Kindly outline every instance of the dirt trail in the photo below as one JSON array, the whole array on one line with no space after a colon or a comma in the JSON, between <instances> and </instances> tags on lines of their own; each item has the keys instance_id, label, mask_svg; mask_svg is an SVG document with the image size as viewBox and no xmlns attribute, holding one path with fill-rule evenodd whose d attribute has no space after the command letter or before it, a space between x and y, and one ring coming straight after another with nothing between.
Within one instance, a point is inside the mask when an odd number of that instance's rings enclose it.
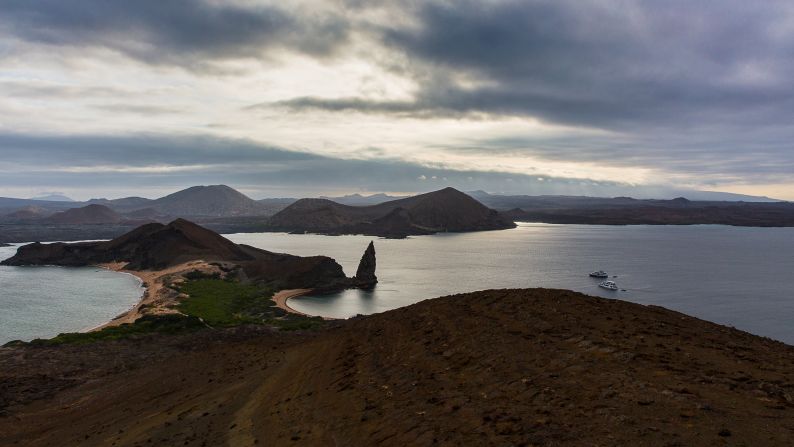
<instances>
[{"instance_id":1,"label":"dirt trail","mask_svg":"<svg viewBox=\"0 0 794 447\"><path fill-rule=\"evenodd\" d=\"M665 310L555 290L533 289L480 292L430 300L386 313L332 324L327 330L306 334L261 331L232 336L223 331L204 331L181 339L175 348L166 336L147 344L142 341L45 350L19 348L0 350L0 383L20 385L0 389L0 399L18 403L7 405L0 425L9 445L110 445L133 446L156 445L394 445L582 445L725 445L788 446L794 444L794 347ZM79 378L88 374L90 379L59 387L50 397L29 397L32 391L65 376ZM97 356L119 362L98 372L87 364ZM41 359L51 362L45 374Z\"/></svg>"}]
</instances>

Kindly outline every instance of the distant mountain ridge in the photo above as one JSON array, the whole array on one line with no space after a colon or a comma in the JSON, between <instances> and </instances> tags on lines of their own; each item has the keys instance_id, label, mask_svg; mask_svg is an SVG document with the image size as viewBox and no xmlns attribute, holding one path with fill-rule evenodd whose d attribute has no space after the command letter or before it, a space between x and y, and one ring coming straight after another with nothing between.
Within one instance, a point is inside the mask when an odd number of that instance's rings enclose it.
<instances>
[{"instance_id":1,"label":"distant mountain ridge","mask_svg":"<svg viewBox=\"0 0 794 447\"><path fill-rule=\"evenodd\" d=\"M488 230L512 228L516 225L509 219L454 188L446 188L441 190L368 206L353 206L340 204L327 199L301 199L273 216L269 221L269 226L274 229L295 232L307 232L331 234L354 233L390 237L404 237L408 235L429 234L440 232L454 232Z\"/></svg>"},{"instance_id":2,"label":"distant mountain ridge","mask_svg":"<svg viewBox=\"0 0 794 447\"><path fill-rule=\"evenodd\" d=\"M440 191L457 191L448 197L422 204L439 191L396 199L386 194L361 195L353 194L336 198L345 204L327 198L311 199L274 198L255 200L225 185L191 187L157 199L131 196L117 199L93 199L83 202L47 201L0 197L0 242L14 242L103 239L113 238L144 222L169 222L177 218L189 219L220 233L283 231L333 234L352 233L392 237L402 237L413 234L429 234L442 231L467 231L502 228L510 221L557 223L628 225L635 224L713 224L780 227L794 226L794 203L778 201L745 202L739 201L699 201L687 196L669 200L639 199L628 197L612 197L501 195L475 191L465 194L450 188ZM76 211L51 219L52 215L72 209L86 208L90 205L101 205L120 215L121 219L109 212Z\"/></svg>"},{"instance_id":3,"label":"distant mountain ridge","mask_svg":"<svg viewBox=\"0 0 794 447\"><path fill-rule=\"evenodd\" d=\"M374 205L389 201L402 199L410 196L393 196L382 193L368 195L354 194L336 197L330 197L322 196L319 198L330 200L343 205L359 206Z\"/></svg>"},{"instance_id":4,"label":"distant mountain ridge","mask_svg":"<svg viewBox=\"0 0 794 447\"><path fill-rule=\"evenodd\" d=\"M81 202L48 201L41 200L0 197L0 214L8 214L19 210L26 207L34 206L39 208L48 210L52 212L77 207L85 204Z\"/></svg>"},{"instance_id":5,"label":"distant mountain ridge","mask_svg":"<svg viewBox=\"0 0 794 447\"><path fill-rule=\"evenodd\" d=\"M209 186L196 186L179 191L147 203L147 207L162 213L174 216L210 216L217 217L222 216L226 217L264 214L266 207L236 190L225 185L211 185Z\"/></svg>"},{"instance_id":6,"label":"distant mountain ridge","mask_svg":"<svg viewBox=\"0 0 794 447\"><path fill-rule=\"evenodd\" d=\"M527 210L556 209L594 208L605 209L624 207L651 206L665 206L669 207L690 206L738 206L749 203L765 204L788 203L783 201L767 200L757 202L705 200L694 200L684 197L679 197L672 199L638 199L630 197L602 197L547 195L534 196L528 195L504 195L490 194L483 191L474 191L468 193L483 204L498 210L507 210L518 208Z\"/></svg>"},{"instance_id":7,"label":"distant mountain ridge","mask_svg":"<svg viewBox=\"0 0 794 447\"><path fill-rule=\"evenodd\" d=\"M103 205L121 214L131 213L149 208L148 213L173 218L263 216L271 216L299 200L292 198L270 198L255 200L226 185L191 186L190 187L157 199L151 199L133 196L115 199L96 198L85 201L65 201L68 197L57 195L44 196L34 199L25 199L0 197L0 216L6 216L27 207L36 207L43 215L94 204ZM466 193L489 207L499 210L507 210L515 208L569 207L574 204L593 206L610 206L622 200L628 203L660 204L667 201L655 201L651 199L609 198L578 196L543 196L490 194L483 191L474 191ZM319 197L342 205L359 206L375 205L396 200L409 199L417 196L399 197L381 193L369 195L353 194L336 197ZM707 193L711 195L735 199L730 201L718 200L708 202L719 203L727 206L737 203L736 198L747 198L746 203L755 200L759 203L776 201L763 197L746 196L724 193ZM702 204L707 202L692 200Z\"/></svg>"},{"instance_id":8,"label":"distant mountain ridge","mask_svg":"<svg viewBox=\"0 0 794 447\"><path fill-rule=\"evenodd\" d=\"M295 199L280 199L289 201L274 211L274 206L266 201L261 203L226 185L210 185L208 186L194 186L157 199L149 199L141 197L128 197L116 199L95 198L84 202L44 201L29 199L0 198L0 214L8 214L25 207L34 206L54 212L72 208L80 208L89 205L101 205L121 214L131 213L146 210L150 214L172 217L217 217L262 216L272 215Z\"/></svg>"},{"instance_id":9,"label":"distant mountain ridge","mask_svg":"<svg viewBox=\"0 0 794 447\"><path fill-rule=\"evenodd\" d=\"M56 213L46 219L48 222L60 224L72 224L76 225L91 224L117 224L125 220L122 216L106 206L95 204L83 207L70 209Z\"/></svg>"},{"instance_id":10,"label":"distant mountain ridge","mask_svg":"<svg viewBox=\"0 0 794 447\"><path fill-rule=\"evenodd\" d=\"M51 212L44 208L37 206L33 205L29 205L21 208L9 214L5 217L10 220L18 220L23 221L43 218L51 214Z\"/></svg>"},{"instance_id":11,"label":"distant mountain ridge","mask_svg":"<svg viewBox=\"0 0 794 447\"><path fill-rule=\"evenodd\" d=\"M74 200L62 194L58 193L52 193L48 194L45 194L31 198L31 200L53 201L66 202L74 202Z\"/></svg>"},{"instance_id":12,"label":"distant mountain ridge","mask_svg":"<svg viewBox=\"0 0 794 447\"><path fill-rule=\"evenodd\" d=\"M91 199L85 203L92 204L97 204L107 206L121 212L140 209L142 207L147 207L149 203L153 202L155 200L141 197L126 197L124 198L114 199L110 200L106 199Z\"/></svg>"},{"instance_id":13,"label":"distant mountain ridge","mask_svg":"<svg viewBox=\"0 0 794 447\"><path fill-rule=\"evenodd\" d=\"M794 227L794 203L781 201L755 202L729 201L693 201L681 196L670 200L646 199L636 199L628 197L601 198L577 196L502 196L476 192L476 196L481 202L498 210L516 221L563 224L622 225L679 225L710 224L761 227Z\"/></svg>"}]
</instances>

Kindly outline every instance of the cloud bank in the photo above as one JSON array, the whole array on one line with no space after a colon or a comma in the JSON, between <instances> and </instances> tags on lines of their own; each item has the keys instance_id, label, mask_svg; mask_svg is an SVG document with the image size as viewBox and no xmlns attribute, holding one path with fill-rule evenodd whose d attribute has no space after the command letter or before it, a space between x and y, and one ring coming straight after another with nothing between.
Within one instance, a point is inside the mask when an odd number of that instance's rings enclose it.
<instances>
[{"instance_id":1,"label":"cloud bank","mask_svg":"<svg viewBox=\"0 0 794 447\"><path fill-rule=\"evenodd\" d=\"M139 168L142 160L146 166L210 166L222 177L220 154L242 167L265 156L285 170L307 168L315 159L347 166L363 163L382 174L355 187L399 191L409 187L399 179L434 175L407 168L434 165L443 171L491 172L504 165L529 166L524 172L504 172L491 175L538 177L548 166L581 164L579 182L593 181L600 169L647 172L647 183L667 182L705 188L771 185L768 194L794 198L794 124L794 6L784 1L753 3L731 0L721 2L558 0L420 1L411 3L301 0L297 2L180 0L76 0L72 2L7 0L0 18L0 113L20 118L1 126L6 163L26 166L45 149L27 146L41 130L56 124L66 165ZM183 151L151 149L151 134L175 147L191 146ZM342 187L335 179L314 173L331 188ZM195 175L199 168L169 175Z\"/></svg>"}]
</instances>

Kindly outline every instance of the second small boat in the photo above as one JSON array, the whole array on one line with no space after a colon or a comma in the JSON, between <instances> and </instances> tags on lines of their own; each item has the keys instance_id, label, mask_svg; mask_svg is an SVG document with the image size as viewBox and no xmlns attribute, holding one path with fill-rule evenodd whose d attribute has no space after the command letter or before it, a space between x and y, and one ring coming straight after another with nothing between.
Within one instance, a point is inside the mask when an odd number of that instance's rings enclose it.
<instances>
[{"instance_id":1,"label":"second small boat","mask_svg":"<svg viewBox=\"0 0 794 447\"><path fill-rule=\"evenodd\" d=\"M616 283L612 281L604 281L600 283L599 282L599 287L610 290L616 291L619 289Z\"/></svg>"}]
</instances>

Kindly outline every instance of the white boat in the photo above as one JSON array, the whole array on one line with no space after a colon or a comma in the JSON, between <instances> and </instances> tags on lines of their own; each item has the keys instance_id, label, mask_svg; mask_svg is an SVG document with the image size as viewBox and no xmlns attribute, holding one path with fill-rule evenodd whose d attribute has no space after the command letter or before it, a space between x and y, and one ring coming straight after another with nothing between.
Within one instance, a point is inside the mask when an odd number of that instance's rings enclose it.
<instances>
[{"instance_id":1,"label":"white boat","mask_svg":"<svg viewBox=\"0 0 794 447\"><path fill-rule=\"evenodd\" d=\"M590 277L599 278L608 278L609 276L607 273L602 270L598 270L600 271L591 272L589 275Z\"/></svg>"},{"instance_id":2,"label":"white boat","mask_svg":"<svg viewBox=\"0 0 794 447\"><path fill-rule=\"evenodd\" d=\"M619 289L616 283L612 281L604 281L600 283L599 282L599 287L610 290L614 290L615 291L619 290Z\"/></svg>"}]
</instances>

